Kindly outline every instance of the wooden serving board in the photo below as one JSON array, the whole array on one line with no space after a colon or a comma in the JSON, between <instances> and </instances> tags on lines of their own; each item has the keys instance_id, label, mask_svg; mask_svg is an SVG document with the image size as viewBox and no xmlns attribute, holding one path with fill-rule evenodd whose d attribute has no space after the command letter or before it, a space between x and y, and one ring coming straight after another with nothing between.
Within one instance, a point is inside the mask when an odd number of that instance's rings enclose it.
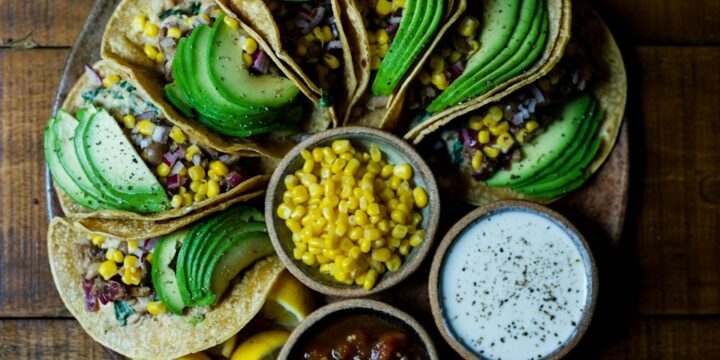
<instances>
[{"instance_id":1,"label":"wooden serving board","mask_svg":"<svg viewBox=\"0 0 720 360\"><path fill-rule=\"evenodd\" d=\"M618 140L612 153L602 168L581 189L549 206L572 221L587 239L593 249L602 249L615 244L620 240L625 218L629 187L629 140L627 124L623 123ZM98 0L88 18L66 62L63 73L53 104L53 114L60 108L67 94L74 84L84 73L84 64L90 65L99 60L100 45L105 26L120 0ZM433 322L428 297L427 284L430 265L432 258L431 255L418 271L397 287L371 297L395 306L409 313L422 323L430 334L444 359L456 357L455 353L444 342ZM441 222L435 245L447 230L463 216L473 209L472 206L443 195L444 201L441 205ZM46 168L46 191L49 219L64 215L59 203L53 187L49 169ZM112 359L123 359L123 357L106 348ZM326 297L324 301L333 302L341 299Z\"/></svg>"}]
</instances>

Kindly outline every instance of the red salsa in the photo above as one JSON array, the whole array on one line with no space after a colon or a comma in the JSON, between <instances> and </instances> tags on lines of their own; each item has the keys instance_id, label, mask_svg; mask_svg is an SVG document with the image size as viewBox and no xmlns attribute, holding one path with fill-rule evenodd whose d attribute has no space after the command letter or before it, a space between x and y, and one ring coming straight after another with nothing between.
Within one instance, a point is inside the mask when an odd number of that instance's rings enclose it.
<instances>
[{"instance_id":1,"label":"red salsa","mask_svg":"<svg viewBox=\"0 0 720 360\"><path fill-rule=\"evenodd\" d=\"M304 341L305 346L301 347L300 358L308 360L353 360L357 359L368 360L423 360L429 358L417 335L394 323L377 316L369 315L350 315L326 324L322 328L315 331Z\"/></svg>"}]
</instances>

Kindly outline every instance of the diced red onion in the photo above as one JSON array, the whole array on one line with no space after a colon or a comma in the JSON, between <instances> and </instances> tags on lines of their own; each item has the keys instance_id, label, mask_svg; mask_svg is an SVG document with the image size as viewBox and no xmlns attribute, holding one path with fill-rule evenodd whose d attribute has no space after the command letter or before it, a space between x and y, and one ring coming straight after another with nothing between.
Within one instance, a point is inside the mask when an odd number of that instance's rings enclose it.
<instances>
[{"instance_id":1,"label":"diced red onion","mask_svg":"<svg viewBox=\"0 0 720 360\"><path fill-rule=\"evenodd\" d=\"M98 297L100 301L103 305L113 301L119 300L125 297L127 293L127 291L124 285L114 280L110 280L105 283L102 288Z\"/></svg>"},{"instance_id":2,"label":"diced red onion","mask_svg":"<svg viewBox=\"0 0 720 360\"><path fill-rule=\"evenodd\" d=\"M523 122L523 118L521 113L517 113L512 117L511 121L514 125L518 126L522 124Z\"/></svg>"},{"instance_id":3,"label":"diced red onion","mask_svg":"<svg viewBox=\"0 0 720 360\"><path fill-rule=\"evenodd\" d=\"M102 78L99 74L99 73L94 70L91 66L87 65L84 66L85 69L85 73L94 85L99 86L103 85L102 84Z\"/></svg>"},{"instance_id":4,"label":"diced red onion","mask_svg":"<svg viewBox=\"0 0 720 360\"><path fill-rule=\"evenodd\" d=\"M531 113L535 113L537 103L537 99L533 98L531 98L528 104L528 111Z\"/></svg>"},{"instance_id":5,"label":"diced red onion","mask_svg":"<svg viewBox=\"0 0 720 360\"><path fill-rule=\"evenodd\" d=\"M537 86L533 85L530 90L534 93L533 94L537 100L538 103L541 103L545 101L545 97L542 92Z\"/></svg>"},{"instance_id":6,"label":"diced red onion","mask_svg":"<svg viewBox=\"0 0 720 360\"><path fill-rule=\"evenodd\" d=\"M183 163L181 161L177 161L174 165L171 170L171 173L172 175L177 174L185 167Z\"/></svg>"},{"instance_id":7,"label":"diced red onion","mask_svg":"<svg viewBox=\"0 0 720 360\"><path fill-rule=\"evenodd\" d=\"M241 175L238 173L233 171L229 173L226 177L226 181L229 187L233 188L239 185L245 178Z\"/></svg>"},{"instance_id":8,"label":"diced red onion","mask_svg":"<svg viewBox=\"0 0 720 360\"><path fill-rule=\"evenodd\" d=\"M457 79L464 71L464 64L460 61L458 61L452 65L449 69L450 74L452 79Z\"/></svg>"},{"instance_id":9,"label":"diced red onion","mask_svg":"<svg viewBox=\"0 0 720 360\"><path fill-rule=\"evenodd\" d=\"M175 44L175 39L171 37L168 36L159 42L159 44L162 48L166 48L173 47Z\"/></svg>"},{"instance_id":10,"label":"diced red onion","mask_svg":"<svg viewBox=\"0 0 720 360\"><path fill-rule=\"evenodd\" d=\"M138 144L141 149L145 149L146 148L152 143L152 139L143 137L139 142L139 144Z\"/></svg>"},{"instance_id":11,"label":"diced red onion","mask_svg":"<svg viewBox=\"0 0 720 360\"><path fill-rule=\"evenodd\" d=\"M433 87L429 86L427 86L425 90L426 94L426 96L430 98L434 98L436 94L436 93Z\"/></svg>"},{"instance_id":12,"label":"diced red onion","mask_svg":"<svg viewBox=\"0 0 720 360\"><path fill-rule=\"evenodd\" d=\"M318 7L316 11L313 18L310 21L308 25L309 27L313 28L319 24L323 19L326 13L326 9L323 7Z\"/></svg>"},{"instance_id":13,"label":"diced red onion","mask_svg":"<svg viewBox=\"0 0 720 360\"><path fill-rule=\"evenodd\" d=\"M143 248L147 250L151 250L155 247L159 240L159 238L158 237L154 237L156 238L146 239L143 243Z\"/></svg>"},{"instance_id":14,"label":"diced red onion","mask_svg":"<svg viewBox=\"0 0 720 360\"><path fill-rule=\"evenodd\" d=\"M468 129L464 127L460 128L460 137L463 144L464 145L468 145L470 141L470 135Z\"/></svg>"},{"instance_id":15,"label":"diced red onion","mask_svg":"<svg viewBox=\"0 0 720 360\"><path fill-rule=\"evenodd\" d=\"M253 60L251 68L263 74L267 73L269 66L269 60L267 56L264 51L258 49L253 55Z\"/></svg>"},{"instance_id":16,"label":"diced red onion","mask_svg":"<svg viewBox=\"0 0 720 360\"><path fill-rule=\"evenodd\" d=\"M225 164L227 164L228 160L229 160L230 156L229 154L223 154L218 157L218 160Z\"/></svg>"},{"instance_id":17,"label":"diced red onion","mask_svg":"<svg viewBox=\"0 0 720 360\"><path fill-rule=\"evenodd\" d=\"M202 160L201 156L198 154L194 154L192 158L192 161L194 165L200 165Z\"/></svg>"},{"instance_id":18,"label":"diced red onion","mask_svg":"<svg viewBox=\"0 0 720 360\"><path fill-rule=\"evenodd\" d=\"M156 142L163 143L164 143L167 138L168 132L166 127L157 125L155 128L152 135L152 140Z\"/></svg>"},{"instance_id":19,"label":"diced red onion","mask_svg":"<svg viewBox=\"0 0 720 360\"><path fill-rule=\"evenodd\" d=\"M327 49L341 49L342 47L342 42L339 40L333 40L327 43Z\"/></svg>"},{"instance_id":20,"label":"diced red onion","mask_svg":"<svg viewBox=\"0 0 720 360\"><path fill-rule=\"evenodd\" d=\"M95 280L93 279L83 279L82 285L83 287L84 300L85 310L89 312L94 312L98 310L98 305L97 298L93 294L92 290Z\"/></svg>"},{"instance_id":21,"label":"diced red onion","mask_svg":"<svg viewBox=\"0 0 720 360\"><path fill-rule=\"evenodd\" d=\"M390 25L385 28L387 29L385 29L388 34L389 38L393 38L399 27L399 24L390 24Z\"/></svg>"},{"instance_id":22,"label":"diced red onion","mask_svg":"<svg viewBox=\"0 0 720 360\"><path fill-rule=\"evenodd\" d=\"M335 25L334 16L333 18L332 16L328 18L328 22L330 23L330 27L334 38L336 39L339 38L339 33L336 23Z\"/></svg>"},{"instance_id":23,"label":"diced red onion","mask_svg":"<svg viewBox=\"0 0 720 360\"><path fill-rule=\"evenodd\" d=\"M400 24L402 19L402 17L400 16L391 16L388 22L391 24Z\"/></svg>"},{"instance_id":24,"label":"diced red onion","mask_svg":"<svg viewBox=\"0 0 720 360\"><path fill-rule=\"evenodd\" d=\"M177 159L175 152L169 152L163 155L163 163L167 165L171 170L174 166Z\"/></svg>"},{"instance_id":25,"label":"diced red onion","mask_svg":"<svg viewBox=\"0 0 720 360\"><path fill-rule=\"evenodd\" d=\"M200 24L208 25L208 26L210 25L208 21L207 21L205 17L201 16L197 16L195 20L195 21L194 25L196 26Z\"/></svg>"},{"instance_id":26,"label":"diced red onion","mask_svg":"<svg viewBox=\"0 0 720 360\"><path fill-rule=\"evenodd\" d=\"M176 189L180 187L181 185L181 178L179 174L172 174L167 177L167 183L166 187L169 189Z\"/></svg>"},{"instance_id":27,"label":"diced red onion","mask_svg":"<svg viewBox=\"0 0 720 360\"><path fill-rule=\"evenodd\" d=\"M309 28L309 18L308 20L304 19L295 19L295 23L296 27L301 29L305 30Z\"/></svg>"},{"instance_id":28,"label":"diced red onion","mask_svg":"<svg viewBox=\"0 0 720 360\"><path fill-rule=\"evenodd\" d=\"M150 120L154 118L155 116L155 111L150 110L152 111L147 111L135 116L137 120L141 121L142 120Z\"/></svg>"},{"instance_id":29,"label":"diced red onion","mask_svg":"<svg viewBox=\"0 0 720 360\"><path fill-rule=\"evenodd\" d=\"M528 119L529 119L530 115L528 110L524 107L521 110L521 115L522 113L523 120Z\"/></svg>"}]
</instances>

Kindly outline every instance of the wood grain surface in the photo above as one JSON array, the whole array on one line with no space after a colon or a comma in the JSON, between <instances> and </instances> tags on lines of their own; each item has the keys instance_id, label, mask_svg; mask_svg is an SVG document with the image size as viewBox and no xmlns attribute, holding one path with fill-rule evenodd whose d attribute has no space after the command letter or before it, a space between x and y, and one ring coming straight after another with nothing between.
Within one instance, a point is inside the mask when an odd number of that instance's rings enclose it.
<instances>
[{"instance_id":1,"label":"wood grain surface","mask_svg":"<svg viewBox=\"0 0 720 360\"><path fill-rule=\"evenodd\" d=\"M598 0L592 2L606 18L623 46L631 82L629 103L632 185L623 240L616 245L596 244L594 250L600 266L601 286L597 315L584 339L570 357L580 359L700 359L717 357L720 352L720 240L720 123L717 110L720 98L720 3L716 0ZM89 338L68 314L57 296L47 264L45 241L46 222L41 131L48 117L65 58L92 6L93 0L55 1L0 0L0 39L22 36L31 31L38 48L22 51L0 48L0 359L107 358L102 349Z\"/></svg>"}]
</instances>

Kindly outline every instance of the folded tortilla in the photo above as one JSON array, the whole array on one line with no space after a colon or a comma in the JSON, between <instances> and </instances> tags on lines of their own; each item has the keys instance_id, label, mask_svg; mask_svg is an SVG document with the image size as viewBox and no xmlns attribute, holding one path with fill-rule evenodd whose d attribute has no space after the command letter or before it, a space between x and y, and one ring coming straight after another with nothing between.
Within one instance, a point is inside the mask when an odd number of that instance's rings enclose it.
<instances>
[{"instance_id":1,"label":"folded tortilla","mask_svg":"<svg viewBox=\"0 0 720 360\"><path fill-rule=\"evenodd\" d=\"M65 305L87 333L97 342L129 358L142 359L174 358L201 351L221 343L242 329L261 309L272 286L284 268L278 258L274 256L260 261L243 273L242 277L224 296L213 308L194 308L182 317L168 312L159 315L142 317L137 323L120 326L116 319L112 305L102 305L97 312L89 312L85 310L82 280L84 275L77 269L77 255L76 244L87 236L75 229L63 219L55 218L50 223L48 235L48 250L50 265L56 287ZM202 318L202 321L190 322L194 318Z\"/></svg>"},{"instance_id":2,"label":"folded tortilla","mask_svg":"<svg viewBox=\"0 0 720 360\"><path fill-rule=\"evenodd\" d=\"M165 221L173 226L179 227L192 221L182 218L188 215L201 212L205 209L222 203L239 201L238 196L260 190L264 188L274 167L272 160L259 157L257 153L247 150L230 154L249 157L257 158L259 164L257 174L247 179L231 190L193 204L187 207L172 209L152 214L142 214L120 210L104 210L92 211L82 206L73 200L56 185L55 189L65 216L73 218L95 218L125 220L152 221ZM79 108L85 104L85 100L82 95L88 91L97 88L86 73L78 80L69 93L62 107L71 114L75 114ZM136 90L141 98L147 99L151 98L143 86L143 80L135 77L133 73L124 72L121 68L108 61L101 61L92 66L101 76L121 74L130 84L137 85ZM158 106L162 116L175 125L179 127L189 135L196 138L198 142L222 153L224 149L219 149L212 143L206 143L205 138L198 136L192 125L172 117L165 113L163 108Z\"/></svg>"},{"instance_id":3,"label":"folded tortilla","mask_svg":"<svg viewBox=\"0 0 720 360\"><path fill-rule=\"evenodd\" d=\"M589 166L591 173L595 173L610 155L617 139L623 121L627 95L627 77L622 55L611 33L599 15L589 5L579 1L572 9L573 17L580 20L572 23L572 35L581 39L580 45L588 50L594 65L605 77L595 79L590 92L598 103L599 107L605 114L598 130L602 143L597 155ZM460 166L455 173L445 174L437 178L439 186L473 204L484 205L501 199L523 199L545 204L553 202L559 198L541 198L517 193L508 188L487 186L482 182L474 179L468 166ZM459 116L493 104L523 86L531 84L542 76L536 74L483 101L479 104L463 110L449 118L440 119L419 133L417 137L413 138L413 142L418 143L431 132L441 130L443 126ZM571 36L569 31L566 36Z\"/></svg>"},{"instance_id":4,"label":"folded tortilla","mask_svg":"<svg viewBox=\"0 0 720 360\"><path fill-rule=\"evenodd\" d=\"M166 8L167 0L123 0L117 7L105 29L101 45L101 54L103 58L114 62L136 78L141 80L138 85L144 89L154 103L174 122L186 124L194 129L194 135L224 152L252 151L275 158L280 158L295 144L290 137L271 133L244 138L236 138L218 134L199 123L182 115L165 99L163 87L167 82L162 72L162 67L168 64L158 64L147 57L143 51L146 44L157 46L158 38L148 39L142 33L133 28L133 19L138 15L144 15L154 22L158 22L160 13ZM251 27L240 21L239 24L244 32L253 38L285 76L295 83L304 94L312 99L313 94L299 77L280 61L270 47ZM302 131L313 132L327 129L334 122L334 114L326 108L313 107L303 117L301 124ZM171 3L178 7L189 7L196 2L202 8L216 4L211 0L178 0Z\"/></svg>"}]
</instances>

